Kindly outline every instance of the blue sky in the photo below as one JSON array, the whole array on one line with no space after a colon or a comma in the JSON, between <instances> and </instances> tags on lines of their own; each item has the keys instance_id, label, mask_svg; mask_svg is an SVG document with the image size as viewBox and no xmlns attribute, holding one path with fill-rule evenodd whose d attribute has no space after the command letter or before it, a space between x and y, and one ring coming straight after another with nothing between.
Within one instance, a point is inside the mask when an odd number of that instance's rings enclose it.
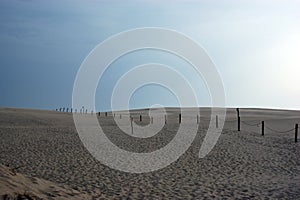
<instances>
[{"instance_id":1,"label":"blue sky","mask_svg":"<svg viewBox=\"0 0 300 200\"><path fill-rule=\"evenodd\" d=\"M44 109L51 109L59 107L67 107L71 105L73 84L78 70L84 59L95 46L109 37L122 31L134 28L149 27L160 27L176 30L189 36L204 47L220 72L224 83L227 106L283 108L293 108L300 109L300 11L300 1L195 1L189 0L161 1L103 1L99 0L81 1L74 1L2 0L0 4L0 107L22 107ZM115 62L100 83L96 96L98 110L109 110L110 103L109 99L115 81L127 70L136 65L151 62L156 62L168 64L183 70L185 63L172 56L149 51L143 51L130 55ZM131 107L143 107L158 103L168 106L176 106L177 102L174 96L166 89L154 85L139 89L133 96L130 102ZM202 80L194 83L199 91L200 106L210 106L209 95ZM193 82L194 78L188 77Z\"/></svg>"}]
</instances>

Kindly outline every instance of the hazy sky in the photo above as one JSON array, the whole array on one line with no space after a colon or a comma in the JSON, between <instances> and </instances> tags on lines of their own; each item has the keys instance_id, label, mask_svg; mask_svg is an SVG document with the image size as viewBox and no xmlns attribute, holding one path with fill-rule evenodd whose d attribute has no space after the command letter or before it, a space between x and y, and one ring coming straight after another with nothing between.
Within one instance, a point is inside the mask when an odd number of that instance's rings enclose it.
<instances>
[{"instance_id":1,"label":"hazy sky","mask_svg":"<svg viewBox=\"0 0 300 200\"><path fill-rule=\"evenodd\" d=\"M294 108L300 109L300 1L191 1L187 0L167 1L107 1L96 0L80 1L0 0L0 106L9 107L23 107L49 109L71 105L73 84L78 70L83 60L96 45L111 36L125 30L144 27L160 27L176 30L187 35L192 38L204 47L220 72L224 83L227 106ZM109 109L111 92L115 82L127 70L139 64L154 62L164 63L182 70L185 63L172 55L167 55L149 50L135 53L115 62L100 83L96 96L97 108L102 110ZM130 102L132 107L139 107L148 106L155 103L160 103L166 106L176 106L176 98L168 91L155 85L142 88L135 93ZM210 106L210 101L204 82L193 82L199 92L200 106ZM191 82L195 81L192 77L188 77Z\"/></svg>"}]
</instances>

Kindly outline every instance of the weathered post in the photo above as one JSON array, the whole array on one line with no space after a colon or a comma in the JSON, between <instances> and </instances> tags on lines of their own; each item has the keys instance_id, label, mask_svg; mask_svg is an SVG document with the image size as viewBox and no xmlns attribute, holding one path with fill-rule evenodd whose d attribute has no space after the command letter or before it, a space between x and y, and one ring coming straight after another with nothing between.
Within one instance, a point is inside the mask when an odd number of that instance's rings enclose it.
<instances>
[{"instance_id":1,"label":"weathered post","mask_svg":"<svg viewBox=\"0 0 300 200\"><path fill-rule=\"evenodd\" d=\"M296 124L295 127L295 143L297 143L298 131L298 124Z\"/></svg>"},{"instance_id":2,"label":"weathered post","mask_svg":"<svg viewBox=\"0 0 300 200\"><path fill-rule=\"evenodd\" d=\"M240 115L239 108L236 108L237 114L237 118L241 116Z\"/></svg>"},{"instance_id":3,"label":"weathered post","mask_svg":"<svg viewBox=\"0 0 300 200\"><path fill-rule=\"evenodd\" d=\"M238 117L238 131L240 131L240 117Z\"/></svg>"},{"instance_id":4,"label":"weathered post","mask_svg":"<svg viewBox=\"0 0 300 200\"><path fill-rule=\"evenodd\" d=\"M264 136L264 121L260 122L262 123L262 136Z\"/></svg>"},{"instance_id":5,"label":"weathered post","mask_svg":"<svg viewBox=\"0 0 300 200\"><path fill-rule=\"evenodd\" d=\"M165 124L167 124L167 116L165 114Z\"/></svg>"},{"instance_id":6,"label":"weathered post","mask_svg":"<svg viewBox=\"0 0 300 200\"><path fill-rule=\"evenodd\" d=\"M107 117L107 112L105 112L105 117Z\"/></svg>"},{"instance_id":7,"label":"weathered post","mask_svg":"<svg viewBox=\"0 0 300 200\"><path fill-rule=\"evenodd\" d=\"M179 114L179 125L181 122L181 114Z\"/></svg>"},{"instance_id":8,"label":"weathered post","mask_svg":"<svg viewBox=\"0 0 300 200\"><path fill-rule=\"evenodd\" d=\"M131 131L133 135L133 117L130 117L131 125Z\"/></svg>"},{"instance_id":9,"label":"weathered post","mask_svg":"<svg viewBox=\"0 0 300 200\"><path fill-rule=\"evenodd\" d=\"M98 112L98 116L100 116L100 112Z\"/></svg>"},{"instance_id":10,"label":"weathered post","mask_svg":"<svg viewBox=\"0 0 300 200\"><path fill-rule=\"evenodd\" d=\"M153 124L153 117L151 117L151 124Z\"/></svg>"},{"instance_id":11,"label":"weathered post","mask_svg":"<svg viewBox=\"0 0 300 200\"><path fill-rule=\"evenodd\" d=\"M218 115L216 115L216 128L218 128Z\"/></svg>"},{"instance_id":12,"label":"weathered post","mask_svg":"<svg viewBox=\"0 0 300 200\"><path fill-rule=\"evenodd\" d=\"M140 115L140 122L142 122L142 115Z\"/></svg>"}]
</instances>

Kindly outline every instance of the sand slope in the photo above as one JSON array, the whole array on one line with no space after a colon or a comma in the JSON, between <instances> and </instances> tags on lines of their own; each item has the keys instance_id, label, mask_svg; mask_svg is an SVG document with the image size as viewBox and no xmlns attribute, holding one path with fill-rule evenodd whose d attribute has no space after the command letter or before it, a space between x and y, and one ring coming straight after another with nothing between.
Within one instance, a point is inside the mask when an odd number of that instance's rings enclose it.
<instances>
[{"instance_id":1,"label":"sand slope","mask_svg":"<svg viewBox=\"0 0 300 200\"><path fill-rule=\"evenodd\" d=\"M294 132L280 133L269 130L265 130L265 137L260 136L261 127L242 124L242 131L238 132L236 122L236 113L234 109L228 109L224 129L214 149L203 159L198 159L198 153L207 129L210 110L209 108L200 108L201 120L197 136L189 149L175 162L163 169L145 174L131 174L112 169L94 159L82 144L74 126L72 115L68 113L59 113L51 111L44 111L1 108L0 113L0 163L14 167L21 167L17 170L26 175L40 178L81 191L85 191L95 198L164 199L279 199L300 199L300 142L294 144ZM125 134L116 126L110 112L106 118L103 114L98 119L109 139L122 148L129 151L140 152L152 151L165 145L173 138L178 126L178 117L179 109L168 108L168 122L162 130L156 135L148 139L133 138ZM300 124L300 112L296 111L252 109L241 109L242 120L252 124L265 119L266 126L279 130L287 130L293 128L296 122ZM138 122L139 114L147 115L148 110L136 110L131 113L137 123L144 124L149 123L149 118L144 117L145 121ZM196 119L194 115L188 119L192 123L196 123ZM129 120L128 116L123 115L122 119ZM2 182L0 188L4 187Z\"/></svg>"},{"instance_id":2,"label":"sand slope","mask_svg":"<svg viewBox=\"0 0 300 200\"><path fill-rule=\"evenodd\" d=\"M32 177L27 177L17 172L13 169L2 165L0 165L0 199L59 199L63 200L66 199L91 199L91 197L83 192L80 192L67 187L58 186L58 185L52 182Z\"/></svg>"}]
</instances>

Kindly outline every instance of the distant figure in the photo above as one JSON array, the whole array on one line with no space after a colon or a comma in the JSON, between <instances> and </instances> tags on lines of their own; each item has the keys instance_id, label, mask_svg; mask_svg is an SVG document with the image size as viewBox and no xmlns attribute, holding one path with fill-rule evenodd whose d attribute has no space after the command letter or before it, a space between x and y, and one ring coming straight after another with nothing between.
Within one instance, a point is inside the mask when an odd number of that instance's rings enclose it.
<instances>
[{"instance_id":1,"label":"distant figure","mask_svg":"<svg viewBox=\"0 0 300 200\"><path fill-rule=\"evenodd\" d=\"M66 112L68 112L68 108L66 108Z\"/></svg>"},{"instance_id":2,"label":"distant figure","mask_svg":"<svg viewBox=\"0 0 300 200\"><path fill-rule=\"evenodd\" d=\"M86 108L86 115L88 111Z\"/></svg>"},{"instance_id":3,"label":"distant figure","mask_svg":"<svg viewBox=\"0 0 300 200\"><path fill-rule=\"evenodd\" d=\"M73 110L71 107L71 112L72 114Z\"/></svg>"},{"instance_id":4,"label":"distant figure","mask_svg":"<svg viewBox=\"0 0 300 200\"><path fill-rule=\"evenodd\" d=\"M63 107L63 112L65 112L65 107Z\"/></svg>"},{"instance_id":5,"label":"distant figure","mask_svg":"<svg viewBox=\"0 0 300 200\"><path fill-rule=\"evenodd\" d=\"M59 112L61 112L62 107L61 109L60 107Z\"/></svg>"}]
</instances>

